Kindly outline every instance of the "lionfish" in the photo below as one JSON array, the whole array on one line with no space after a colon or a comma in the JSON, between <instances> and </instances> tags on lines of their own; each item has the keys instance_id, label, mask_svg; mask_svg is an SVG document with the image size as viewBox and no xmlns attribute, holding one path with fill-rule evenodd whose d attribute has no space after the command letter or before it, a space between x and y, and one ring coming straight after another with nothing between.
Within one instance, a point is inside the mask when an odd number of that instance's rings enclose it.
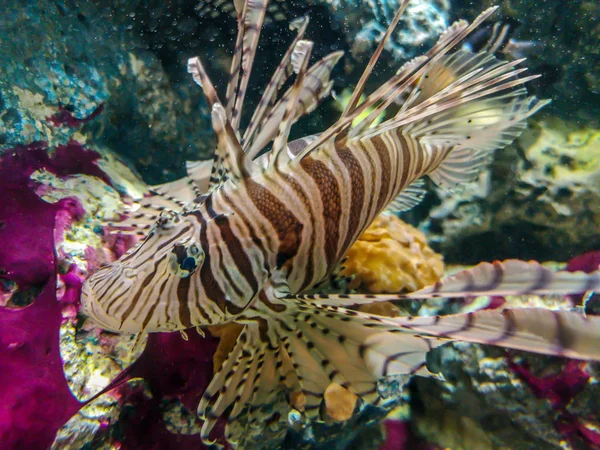
<instances>
[{"instance_id":1,"label":"lionfish","mask_svg":"<svg viewBox=\"0 0 600 450\"><path fill-rule=\"evenodd\" d=\"M574 311L552 311L540 308L485 310L456 315L427 317L385 317L358 311L357 304L445 296L556 294L586 292L600 287L600 274L553 272L537 263L515 260L481 264L412 294L314 294L322 284L338 276L338 267L349 248L380 212L410 208L422 197L424 175L447 190L475 179L494 151L512 142L526 126L526 119L548 103L527 95L523 85L536 76L523 76L522 60L504 61L495 58L496 42L475 53L457 46L497 9L487 9L471 23L461 20L450 26L427 53L403 65L392 77L368 96L363 95L368 78L409 1L404 0L374 53L339 119L322 133L287 142L291 126L329 94L332 88L331 71L343 53L334 52L308 67L313 42L302 39L309 21L305 17L292 22L297 34L276 69L243 133L240 127L243 105L268 0L235 0L238 30L225 99L222 103L199 58L190 58L187 69L205 93L218 143L213 160L188 164L188 177L156 187L141 209L119 225L134 227L144 237L120 259L99 269L83 285L82 310L104 329L122 333L165 332L232 322L244 325L237 342L207 388L198 407L205 442L219 417L227 417L226 439L236 443L244 431L237 421L263 421L257 411L272 402L278 392L303 393L306 418L319 420L325 389L335 382L372 405L381 401L376 383L385 376L404 374L435 377L425 366L428 351L450 341L481 343L545 354L600 361L600 318L588 317ZM389 115L383 122L375 122L382 112ZM286 80L291 86L282 93Z\"/></svg>"}]
</instances>

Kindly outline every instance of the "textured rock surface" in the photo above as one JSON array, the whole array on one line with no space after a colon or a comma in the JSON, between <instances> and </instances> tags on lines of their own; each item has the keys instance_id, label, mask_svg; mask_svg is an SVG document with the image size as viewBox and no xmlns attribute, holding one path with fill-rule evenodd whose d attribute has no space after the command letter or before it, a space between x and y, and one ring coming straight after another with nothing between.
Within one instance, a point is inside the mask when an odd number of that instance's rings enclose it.
<instances>
[{"instance_id":1,"label":"textured rock surface","mask_svg":"<svg viewBox=\"0 0 600 450\"><path fill-rule=\"evenodd\" d=\"M324 3L332 12L333 18L343 25L345 35L354 57L359 59L368 58L387 29L399 7L401 2L397 0L311 0L315 4ZM424 50L428 48L448 25L448 17L450 13L450 3L445 0L417 0L410 3L397 29L386 46L387 50L398 60L406 60L419 54Z\"/></svg>"},{"instance_id":2,"label":"textured rock surface","mask_svg":"<svg viewBox=\"0 0 600 450\"><path fill-rule=\"evenodd\" d=\"M479 181L459 192L441 195L443 199L440 205L433 208L424 226L435 248L440 249L449 261L474 262L482 259L516 257L543 260L564 260L600 246L600 236L597 225L600 220L600 132L596 129L580 127L557 120L547 120L533 126L511 147L497 153L495 162Z\"/></svg>"},{"instance_id":3,"label":"textured rock surface","mask_svg":"<svg viewBox=\"0 0 600 450\"><path fill-rule=\"evenodd\" d=\"M415 420L418 431L436 444L455 449L488 449L507 448L530 449L559 449L563 448L580 449L593 448L597 441L592 434L598 425L598 412L590 409L590 394L598 390L598 365L547 357L533 356L520 352L512 352L476 345L454 344L436 350L436 357L446 381L441 382L419 379L415 380L413 398L418 398Z\"/></svg>"},{"instance_id":4,"label":"textured rock surface","mask_svg":"<svg viewBox=\"0 0 600 450\"><path fill-rule=\"evenodd\" d=\"M157 55L149 51L140 32L135 32L136 5L130 2L118 2L108 6L95 2L53 2L48 5L41 2L23 2L11 0L3 3L3 13L0 18L0 57L3 62L0 72L0 148L9 148L17 144L28 144L34 141L46 141L53 145L68 142L76 129L99 144L103 143L130 159L140 171L149 166L156 168L148 178L152 181L182 170L185 159L197 159L212 149L212 136L202 137L208 126L200 93L185 72L185 55L180 55L176 62L182 75L178 80L169 79ZM87 140L79 136L79 142Z\"/></svg>"}]
</instances>

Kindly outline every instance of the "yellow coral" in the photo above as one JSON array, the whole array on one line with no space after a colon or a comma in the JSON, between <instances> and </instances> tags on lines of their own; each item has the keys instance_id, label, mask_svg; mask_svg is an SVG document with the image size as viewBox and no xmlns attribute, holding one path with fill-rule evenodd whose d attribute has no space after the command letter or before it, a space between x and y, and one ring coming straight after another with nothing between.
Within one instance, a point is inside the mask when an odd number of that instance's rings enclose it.
<instances>
[{"instance_id":1,"label":"yellow coral","mask_svg":"<svg viewBox=\"0 0 600 450\"><path fill-rule=\"evenodd\" d=\"M345 421L352 417L358 399L357 395L340 385L332 382L325 391L324 396L326 411L329 417L336 421Z\"/></svg>"},{"instance_id":2,"label":"yellow coral","mask_svg":"<svg viewBox=\"0 0 600 450\"><path fill-rule=\"evenodd\" d=\"M408 291L413 291L438 281L443 276L444 268L442 256L436 253L428 246L425 235L414 227L405 223L394 215L383 214L378 217L349 250L343 275L356 275L350 287L373 293Z\"/></svg>"}]
</instances>

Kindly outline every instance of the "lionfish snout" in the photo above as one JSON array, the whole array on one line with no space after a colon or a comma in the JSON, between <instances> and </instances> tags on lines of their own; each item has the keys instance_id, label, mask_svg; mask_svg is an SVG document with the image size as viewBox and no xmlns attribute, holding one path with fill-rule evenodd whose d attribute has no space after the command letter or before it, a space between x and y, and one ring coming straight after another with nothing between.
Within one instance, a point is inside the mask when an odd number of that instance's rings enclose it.
<instances>
[{"instance_id":1,"label":"lionfish snout","mask_svg":"<svg viewBox=\"0 0 600 450\"><path fill-rule=\"evenodd\" d=\"M101 268L88 279L83 285L81 299L81 312L92 319L96 325L104 329L117 332L123 331L121 322L115 313L124 302L120 299L126 295L132 284L127 278L123 277L123 268L119 262L114 262Z\"/></svg>"},{"instance_id":2,"label":"lionfish snout","mask_svg":"<svg viewBox=\"0 0 600 450\"><path fill-rule=\"evenodd\" d=\"M194 229L191 223L177 216L171 217L161 216L149 234L135 247L129 251L118 260L101 268L84 283L82 295L82 312L90 317L99 326L105 329L118 332L133 333L144 331L170 331L179 327L170 310L171 300L179 301L184 286L189 285L189 279L203 263L204 251L194 238Z\"/></svg>"}]
</instances>

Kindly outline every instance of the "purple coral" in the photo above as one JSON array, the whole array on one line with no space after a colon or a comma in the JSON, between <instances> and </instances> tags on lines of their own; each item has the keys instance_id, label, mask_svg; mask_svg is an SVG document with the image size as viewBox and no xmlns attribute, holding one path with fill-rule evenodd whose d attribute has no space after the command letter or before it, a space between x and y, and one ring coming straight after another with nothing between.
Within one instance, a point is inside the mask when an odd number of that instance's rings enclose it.
<instances>
[{"instance_id":1,"label":"purple coral","mask_svg":"<svg viewBox=\"0 0 600 450\"><path fill-rule=\"evenodd\" d=\"M415 435L412 429L409 421L394 419L388 419L384 421L385 433L385 442L380 446L379 450L435 450L440 447L427 443L423 440Z\"/></svg>"},{"instance_id":2,"label":"purple coral","mask_svg":"<svg viewBox=\"0 0 600 450\"><path fill-rule=\"evenodd\" d=\"M57 262L55 244L72 222L81 218L84 212L76 198L66 198L52 205L36 196L36 183L29 178L35 170L44 169L62 177L80 173L96 176L110 184L109 178L96 164L99 155L74 142L64 146L57 147L51 157L46 146L40 143L7 151L0 159L0 286L5 287L2 297L7 300L0 307L0 436L1 449L45 449L51 445L59 428L84 405L71 394L66 381L59 349L59 329L64 316L73 316L77 309L83 276L73 264L61 277L64 287L57 300ZM179 333L150 335L147 347L139 359L104 391L117 388L113 395L119 395L122 404L134 406L138 415L121 418L120 431L121 448L134 449L202 448L198 436L175 435L167 431L159 410L162 398L177 398L192 412L212 376L212 359L218 340L190 334L190 341L184 342ZM132 377L145 377L153 396L149 399L122 384ZM119 254L132 242L112 239L107 244L116 246Z\"/></svg>"},{"instance_id":3,"label":"purple coral","mask_svg":"<svg viewBox=\"0 0 600 450\"><path fill-rule=\"evenodd\" d=\"M56 432L81 406L70 392L63 371L59 350L59 329L62 319L62 305L56 301L56 261L54 247L54 237L56 218L59 213L69 215L76 210L72 199L66 199L54 204L45 203L35 193L29 176L37 169L44 168L49 170L60 168L63 173L69 170L56 160L68 150L63 147L57 154L57 159L49 157L45 145L36 144L8 151L0 160L0 238L0 276L3 282L16 286L7 307L0 308L0 399L0 440L3 448L47 448L52 442ZM88 159L96 156L86 155Z\"/></svg>"}]
</instances>

